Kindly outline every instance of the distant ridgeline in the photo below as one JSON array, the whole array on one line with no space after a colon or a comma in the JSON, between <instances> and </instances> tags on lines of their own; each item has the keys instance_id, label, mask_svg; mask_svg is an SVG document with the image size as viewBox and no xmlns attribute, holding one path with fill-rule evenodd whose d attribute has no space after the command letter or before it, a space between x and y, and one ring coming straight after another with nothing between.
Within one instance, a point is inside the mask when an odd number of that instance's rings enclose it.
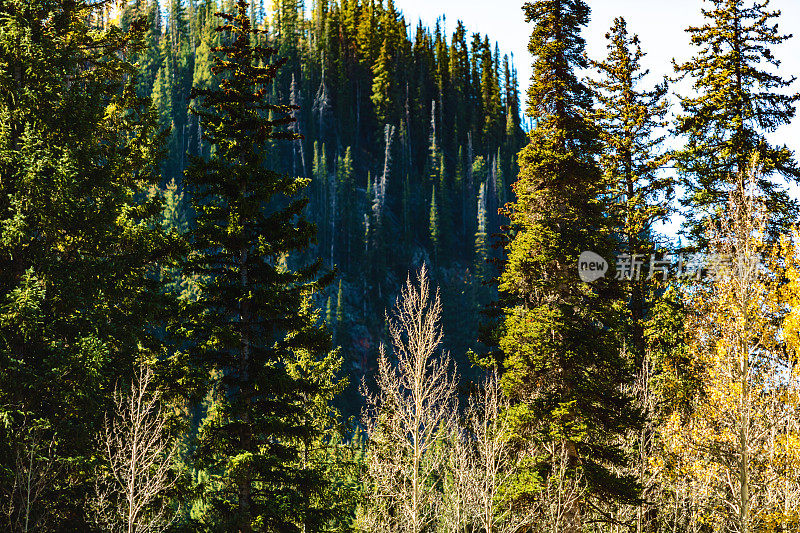
<instances>
[{"instance_id":1,"label":"distant ridgeline","mask_svg":"<svg viewBox=\"0 0 800 533\"><path fill-rule=\"evenodd\" d=\"M443 292L446 344L455 354L465 354L477 336L477 309L489 300L493 291L482 283L495 273L485 260L493 255L492 237L503 223L497 212L511 197L511 184L517 179L516 155L526 141L521 127L517 75L514 66L485 35L470 34L459 21L451 38L445 35L439 22L433 30L418 24L411 39L405 21L392 2L317 0L307 19L301 0L275 0L272 12L266 12L263 0L251 4L251 17L265 32L261 38L287 59L272 89L272 103L298 105L297 122L288 127L304 135L303 141L276 143L271 152L275 170L310 177L308 216L318 225L318 244L309 252L338 267L340 280L319 302L345 353L347 371L357 378L375 367L377 344L382 336L384 317L409 269L427 259ZM192 220L179 191L187 154L208 153L197 118L186 113L191 86L209 87L219 81L211 69L211 49L219 44L215 11L230 10L229 1L170 0L163 2L141 0L130 4L119 13L119 23L125 30L136 17L146 17L149 29L137 61L141 72L137 90L140 96L151 96L164 126L172 128L163 173L170 224L184 231Z\"/></svg>"}]
</instances>

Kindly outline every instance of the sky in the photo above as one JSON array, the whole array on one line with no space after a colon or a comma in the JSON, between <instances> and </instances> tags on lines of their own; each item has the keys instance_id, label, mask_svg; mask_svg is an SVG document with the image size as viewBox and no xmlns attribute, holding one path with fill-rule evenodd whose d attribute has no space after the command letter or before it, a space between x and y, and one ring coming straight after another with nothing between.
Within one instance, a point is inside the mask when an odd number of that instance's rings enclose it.
<instances>
[{"instance_id":1,"label":"sky","mask_svg":"<svg viewBox=\"0 0 800 533\"><path fill-rule=\"evenodd\" d=\"M702 21L701 8L709 2L701 0L587 0L591 9L590 22L584 31L588 55L599 60L606 55L605 35L616 16L624 16L628 23L629 32L638 34L644 51L647 55L642 62L644 67L650 69L651 74L645 81L654 84L666 75L672 75L672 58L682 61L689 59L694 52L684 28ZM404 13L407 22L413 30L418 19L432 26L438 17L445 15L448 33L452 33L456 20L462 20L469 31L478 31L499 42L501 53L513 53L523 91L527 86L530 75L531 57L527 49L531 26L524 21L521 8L523 0L395 0L396 7ZM780 32L796 35L774 50L781 63L780 71L785 77L800 76L800 0L771 0L770 7L783 13L778 20ZM800 119L795 119L794 123L776 132L774 138L800 150ZM796 81L792 88L793 92L800 92L800 81Z\"/></svg>"},{"instance_id":2,"label":"sky","mask_svg":"<svg viewBox=\"0 0 800 533\"><path fill-rule=\"evenodd\" d=\"M589 56L600 60L606 56L606 34L616 16L624 16L628 24L628 31L639 35L643 51L647 54L642 60L642 66L650 70L650 75L644 79L644 83L651 85L672 74L672 58L680 62L690 59L696 48L690 44L685 27L699 24L702 20L701 8L710 3L703 0L586 0L591 9L590 22L583 32ZM446 15L446 29L451 34L457 20L462 20L469 31L485 34L498 42L502 53L512 54L518 71L523 95L529 81L531 57L527 49L531 26L525 23L521 7L524 0L395 0L396 7L403 12L407 23L414 29L419 18L431 26L442 14ZM781 63L779 71L784 77L800 76L800 0L772 0L769 7L783 12L778 20L780 33L796 35L773 50ZM790 125L784 126L767 137L774 143L787 145L800 156L800 118L796 117ZM675 235L680 218L676 217L660 229L667 235ZM690 94L688 84L679 84L672 90L684 95ZM795 93L800 92L800 79L788 90ZM800 198L800 187L792 187L794 196ZM672 113L678 109L673 95Z\"/></svg>"}]
</instances>

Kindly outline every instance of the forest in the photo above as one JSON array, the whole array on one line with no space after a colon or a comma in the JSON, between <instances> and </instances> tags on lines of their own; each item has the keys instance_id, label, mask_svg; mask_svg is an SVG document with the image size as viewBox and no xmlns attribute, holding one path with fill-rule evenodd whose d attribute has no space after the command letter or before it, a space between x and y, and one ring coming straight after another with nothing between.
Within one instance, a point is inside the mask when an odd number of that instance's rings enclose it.
<instances>
[{"instance_id":1,"label":"forest","mask_svg":"<svg viewBox=\"0 0 800 533\"><path fill-rule=\"evenodd\" d=\"M67 0L0 0L0 531L16 532L703 533L800 532L800 231L799 166L791 146L774 143L776 132L796 119L796 75L780 67L779 52L796 45L768 0L696 0L702 23L685 29L694 55L673 60L673 74L659 81L647 74L646 48L621 12L607 31L604 57L589 57L584 33L591 16L589 0L520 0L519 17L529 24L528 57L513 57L497 41L445 13L432 27L406 19L394 0ZM675 216L683 220L679 240L659 232ZM516 64L531 63L532 79L520 81Z\"/></svg>"}]
</instances>

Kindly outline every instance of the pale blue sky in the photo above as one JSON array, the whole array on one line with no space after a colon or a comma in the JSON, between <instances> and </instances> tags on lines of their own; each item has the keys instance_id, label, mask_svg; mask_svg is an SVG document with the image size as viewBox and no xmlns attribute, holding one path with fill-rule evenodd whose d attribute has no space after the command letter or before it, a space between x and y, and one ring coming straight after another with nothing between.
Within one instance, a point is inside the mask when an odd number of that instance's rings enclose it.
<instances>
[{"instance_id":1,"label":"pale blue sky","mask_svg":"<svg viewBox=\"0 0 800 533\"><path fill-rule=\"evenodd\" d=\"M627 19L629 32L638 34L647 56L643 60L643 66L650 69L651 75L645 80L649 83L657 82L666 75L673 75L671 59L681 61L690 58L694 52L684 28L702 21L701 8L709 3L702 0L587 0L591 10L590 24L584 31L589 56L599 59L606 55L605 34L612 25L614 17L622 15ZM513 53L520 77L523 93L528 84L531 58L526 48L531 29L524 21L521 7L524 0L394 0L397 8L402 10L412 29L420 17L425 23L433 24L438 17L445 13L448 33L452 33L456 20L462 20L470 32L478 31L499 42L501 53ZM775 49L777 59L782 61L780 72L785 77L800 76L800 0L772 0L769 7L782 11L778 29L783 33L796 35ZM792 124L781 128L769 137L774 142L787 145L797 153L800 149L800 118L795 118ZM675 234L677 220L662 229L666 234ZM691 89L684 84L672 89L685 95ZM800 79L791 88L791 92L800 92ZM800 188L793 187L794 194L800 197Z\"/></svg>"}]
</instances>

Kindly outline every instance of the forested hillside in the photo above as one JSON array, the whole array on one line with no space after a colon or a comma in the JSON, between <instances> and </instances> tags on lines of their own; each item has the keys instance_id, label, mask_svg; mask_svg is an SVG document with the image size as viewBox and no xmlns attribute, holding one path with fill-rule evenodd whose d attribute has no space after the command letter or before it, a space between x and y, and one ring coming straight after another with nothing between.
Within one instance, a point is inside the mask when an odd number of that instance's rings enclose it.
<instances>
[{"instance_id":1,"label":"forested hillside","mask_svg":"<svg viewBox=\"0 0 800 533\"><path fill-rule=\"evenodd\" d=\"M796 118L796 78L782 70L774 51L790 42L768 0L698 0L704 23L686 30L695 54L674 60L675 80L648 78L645 43L620 15L606 33L606 57L587 57L584 31L592 14L585 0L528 0L519 14L530 24L531 87L521 96L514 63L491 38L458 22L452 35L405 20L391 0L259 0L0 0L0 531L29 532L531 533L790 532L800 528L800 204L788 191L800 181L794 148L772 142L775 132ZM675 247L655 229L677 211L684 215L684 247Z\"/></svg>"},{"instance_id":2,"label":"forested hillside","mask_svg":"<svg viewBox=\"0 0 800 533\"><path fill-rule=\"evenodd\" d=\"M286 62L278 71L268 97L271 102L296 105L288 130L303 136L291 143L274 143L269 150L270 166L277 171L310 178L308 217L318 226L316 241L302 258L321 257L327 266L338 268L337 283L317 297L345 355L345 368L355 386L367 372L376 370L377 347L384 327L384 312L391 306L408 269L430 261L434 278L442 284L446 330L445 344L467 367L466 350L476 347L480 310L494 291L485 285L494 269L485 262L498 254L491 249L492 239L503 222L497 210L511 198L511 185L516 177L516 154L523 144L517 76L512 63L487 36L471 32L459 22L453 35L445 35L441 28L410 27L390 1L315 2L307 14L301 1L251 2L248 13L253 25L264 30L258 42L274 47ZM162 167L162 185L174 184L179 195L187 157L203 153L203 131L198 117L187 113L190 87L212 88L221 78L211 71L211 49L221 42L213 13L233 4L172 1L129 2L123 10L109 13L109 25L118 22L124 32L135 18L146 18L145 48L132 58L139 65L138 96L151 97L162 126L169 129L168 153ZM191 225L193 214L186 203L170 197L170 224L185 229ZM357 414L361 402L352 395L350 413Z\"/></svg>"}]
</instances>

